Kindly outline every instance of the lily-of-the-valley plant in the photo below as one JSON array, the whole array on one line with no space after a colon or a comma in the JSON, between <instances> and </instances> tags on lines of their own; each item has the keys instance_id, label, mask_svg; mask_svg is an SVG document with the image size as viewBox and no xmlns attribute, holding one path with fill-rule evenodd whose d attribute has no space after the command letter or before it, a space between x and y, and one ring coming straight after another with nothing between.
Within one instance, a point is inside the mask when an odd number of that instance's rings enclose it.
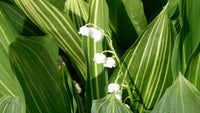
<instances>
[{"instance_id":1,"label":"lily-of-the-valley plant","mask_svg":"<svg viewBox=\"0 0 200 113\"><path fill-rule=\"evenodd\" d=\"M0 3L0 113L200 113L200 13L200 0L1 0Z\"/></svg>"}]
</instances>

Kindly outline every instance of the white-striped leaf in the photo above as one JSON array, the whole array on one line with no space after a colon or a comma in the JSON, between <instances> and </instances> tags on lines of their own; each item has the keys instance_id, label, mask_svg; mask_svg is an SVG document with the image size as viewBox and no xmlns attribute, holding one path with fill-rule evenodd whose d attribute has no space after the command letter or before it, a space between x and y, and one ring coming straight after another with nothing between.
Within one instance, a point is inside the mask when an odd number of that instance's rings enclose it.
<instances>
[{"instance_id":1,"label":"white-striped leaf","mask_svg":"<svg viewBox=\"0 0 200 113\"><path fill-rule=\"evenodd\" d=\"M102 64L98 64L93 61L93 58L96 53L101 53L103 50L103 42L102 40L97 42L95 42L93 38L84 36L83 38L82 36L82 44L84 53L86 58L87 64L87 86L86 93L87 105L88 109L90 109L92 105L91 104L93 103L91 103L93 99L99 99L103 97L107 94L107 80L108 82L107 70L108 69L104 68ZM89 23L94 23L92 24L96 25L101 28L106 32L108 28L109 23L108 8L107 4L105 0L92 0L90 3L90 12Z\"/></svg>"},{"instance_id":2,"label":"white-striped leaf","mask_svg":"<svg viewBox=\"0 0 200 113\"><path fill-rule=\"evenodd\" d=\"M116 40L117 45L119 50L123 53L132 45L137 38L139 34L143 31L147 24L147 23L143 8L143 3L140 1L142 0L107 0L109 7L109 12L111 12L109 16L110 18L110 26L114 34L113 36L114 38L112 39Z\"/></svg>"},{"instance_id":3,"label":"white-striped leaf","mask_svg":"<svg viewBox=\"0 0 200 113\"><path fill-rule=\"evenodd\" d=\"M184 78L182 74L179 74L179 75L172 85L172 86L168 88L163 96L159 102L155 107L151 113L198 113L200 110L200 93L188 80Z\"/></svg>"},{"instance_id":4,"label":"white-striped leaf","mask_svg":"<svg viewBox=\"0 0 200 113\"><path fill-rule=\"evenodd\" d=\"M132 112L126 105L115 98L115 94L113 93L114 94L110 94L103 98L98 100L93 100L93 102L91 112L94 113L132 113Z\"/></svg>"},{"instance_id":5,"label":"white-striped leaf","mask_svg":"<svg viewBox=\"0 0 200 113\"><path fill-rule=\"evenodd\" d=\"M162 7L165 6L168 1L169 0L142 0L144 8L144 11L148 22L150 22L158 15L161 10Z\"/></svg>"},{"instance_id":6,"label":"white-striped leaf","mask_svg":"<svg viewBox=\"0 0 200 113\"><path fill-rule=\"evenodd\" d=\"M1 7L2 7L11 21L12 24L15 28L20 34L20 35L29 36L35 36L44 35L44 34L36 25L31 22L28 18L17 6L10 3L0 2Z\"/></svg>"},{"instance_id":7,"label":"white-striped leaf","mask_svg":"<svg viewBox=\"0 0 200 113\"><path fill-rule=\"evenodd\" d=\"M15 37L19 35L12 25L2 8L0 7L0 101L0 113L4 113L7 108L5 107L7 106L12 106L12 105L10 105L10 102L17 101L18 104L14 103L13 104L13 108L14 106L13 110L17 112L17 108L18 109L21 111L17 113L25 113L26 108L24 95L20 85L16 77L12 71L10 66L8 54L8 50L9 44L13 41ZM14 113L12 112L6 112L8 113Z\"/></svg>"},{"instance_id":8,"label":"white-striped leaf","mask_svg":"<svg viewBox=\"0 0 200 113\"><path fill-rule=\"evenodd\" d=\"M54 6L62 11L64 11L66 2L67 1L69 0L58 0L60 1L54 0L44 0L47 1Z\"/></svg>"},{"instance_id":9,"label":"white-striped leaf","mask_svg":"<svg viewBox=\"0 0 200 113\"><path fill-rule=\"evenodd\" d=\"M66 13L61 11L49 3L43 0L31 0L33 1L25 0L14 0L14 1L25 13L30 19L44 31L49 34L50 34L55 37L55 38L59 44L59 47L63 49L64 50L80 72L79 76L83 83L86 79L86 67L84 57L81 46L81 39L79 35L78 36L78 32L72 22L70 18Z\"/></svg>"},{"instance_id":10,"label":"white-striped leaf","mask_svg":"<svg viewBox=\"0 0 200 113\"><path fill-rule=\"evenodd\" d=\"M159 100L166 89L172 83L171 64L171 59L173 39L173 32L169 16L168 17L167 5L160 14L149 24L144 32L143 32L139 38L133 45L125 54L122 59L124 60L121 71L119 67L114 71L110 80L110 82L124 84L123 78L125 77L129 84L133 87L134 91L134 98L138 101L136 101L135 105L139 112L144 112L143 110L147 110L152 108Z\"/></svg>"},{"instance_id":11,"label":"white-striped leaf","mask_svg":"<svg viewBox=\"0 0 200 113\"><path fill-rule=\"evenodd\" d=\"M89 12L89 4L87 3L83 0L67 0L65 8L65 10L69 15L71 18L71 19L76 26L78 30L81 26L84 26L88 20Z\"/></svg>"},{"instance_id":12,"label":"white-striped leaf","mask_svg":"<svg viewBox=\"0 0 200 113\"><path fill-rule=\"evenodd\" d=\"M58 52L58 48L55 42L52 37L46 36L42 37L18 37L10 44L9 49L9 56L11 64L11 66L17 77L23 89L25 96L27 107L27 111L31 113L67 113L71 113L71 104L70 99L68 93L66 93L61 81L58 70L57 65Z\"/></svg>"},{"instance_id":13,"label":"white-striped leaf","mask_svg":"<svg viewBox=\"0 0 200 113\"><path fill-rule=\"evenodd\" d=\"M8 96L0 98L0 112L3 113L22 113L22 110L18 99L17 98L9 97L11 96Z\"/></svg>"}]
</instances>

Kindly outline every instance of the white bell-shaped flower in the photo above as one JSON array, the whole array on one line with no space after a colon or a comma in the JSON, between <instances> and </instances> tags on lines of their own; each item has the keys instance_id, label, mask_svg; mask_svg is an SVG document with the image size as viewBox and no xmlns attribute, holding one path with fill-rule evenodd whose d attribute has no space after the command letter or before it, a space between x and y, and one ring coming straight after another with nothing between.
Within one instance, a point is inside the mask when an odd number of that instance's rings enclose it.
<instances>
[{"instance_id":1,"label":"white bell-shaped flower","mask_svg":"<svg viewBox=\"0 0 200 113\"><path fill-rule=\"evenodd\" d=\"M111 57L107 57L105 61L104 66L105 67L111 68L116 66L115 63L116 65L115 59Z\"/></svg>"},{"instance_id":2,"label":"white bell-shaped flower","mask_svg":"<svg viewBox=\"0 0 200 113\"><path fill-rule=\"evenodd\" d=\"M101 40L102 40L103 36L102 32L101 31L94 28L89 28L89 35L92 39L93 37L96 43L97 42Z\"/></svg>"},{"instance_id":3,"label":"white bell-shaped flower","mask_svg":"<svg viewBox=\"0 0 200 113\"><path fill-rule=\"evenodd\" d=\"M115 92L115 97L120 101L122 101L122 98L121 91L119 90Z\"/></svg>"},{"instance_id":4,"label":"white bell-shaped flower","mask_svg":"<svg viewBox=\"0 0 200 113\"><path fill-rule=\"evenodd\" d=\"M99 41L102 40L103 36L101 31L99 30L95 30L93 33L93 37L96 43L97 42Z\"/></svg>"},{"instance_id":5,"label":"white bell-shaped flower","mask_svg":"<svg viewBox=\"0 0 200 113\"><path fill-rule=\"evenodd\" d=\"M109 93L116 92L120 90L120 85L116 83L110 83L108 86L108 91Z\"/></svg>"},{"instance_id":6,"label":"white bell-shaped flower","mask_svg":"<svg viewBox=\"0 0 200 113\"><path fill-rule=\"evenodd\" d=\"M82 26L79 30L78 34L80 34L84 36L89 36L89 28L85 26Z\"/></svg>"},{"instance_id":7,"label":"white bell-shaped flower","mask_svg":"<svg viewBox=\"0 0 200 113\"><path fill-rule=\"evenodd\" d=\"M98 64L105 63L106 57L105 55L100 53L96 53L93 59L93 61L97 63Z\"/></svg>"}]
</instances>

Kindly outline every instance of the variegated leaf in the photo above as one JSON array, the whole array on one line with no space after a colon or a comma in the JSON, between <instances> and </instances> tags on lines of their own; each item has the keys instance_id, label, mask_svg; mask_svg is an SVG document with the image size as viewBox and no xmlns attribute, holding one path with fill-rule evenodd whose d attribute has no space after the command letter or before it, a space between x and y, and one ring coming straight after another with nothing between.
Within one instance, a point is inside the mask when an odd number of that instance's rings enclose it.
<instances>
[{"instance_id":1,"label":"variegated leaf","mask_svg":"<svg viewBox=\"0 0 200 113\"><path fill-rule=\"evenodd\" d=\"M68 13L72 20L75 25L76 25L77 29L81 28L80 27L85 25L88 20L89 12L89 4L87 3L83 0L67 0L65 8L65 11Z\"/></svg>"},{"instance_id":2,"label":"variegated leaf","mask_svg":"<svg viewBox=\"0 0 200 113\"><path fill-rule=\"evenodd\" d=\"M157 103L168 86L172 84L171 63L171 58L173 43L174 36L170 20L168 13L167 6L165 6L161 13L149 24L146 29L139 38L132 46L123 56L123 64L120 68L119 66L112 75L110 82L124 84L124 77L129 84L129 85L133 87L134 93L134 97L137 101L135 105L139 112L143 112L146 110L150 109Z\"/></svg>"},{"instance_id":3,"label":"variegated leaf","mask_svg":"<svg viewBox=\"0 0 200 113\"><path fill-rule=\"evenodd\" d=\"M102 64L98 64L93 61L93 58L96 53L101 53L103 50L103 40L96 42L95 41L93 38L84 36L82 38L83 43L82 41L83 51L84 51L87 63L87 87L86 92L87 106L89 110L91 108L92 100L95 99L99 99L103 97L107 94L107 80L108 82L107 70L108 69L104 68ZM90 3L90 12L89 23L91 23L99 27L105 31L105 33L108 29L109 21L108 11L108 7L107 4L105 0L92 0Z\"/></svg>"},{"instance_id":4,"label":"variegated leaf","mask_svg":"<svg viewBox=\"0 0 200 113\"><path fill-rule=\"evenodd\" d=\"M55 112L62 113L71 113L71 102L68 93L65 92L64 86L63 86L60 77L59 79L59 74L57 66L58 50L58 48L55 42L52 37L48 36L42 36L44 37L39 36L41 37L18 37L10 44L9 49L9 56L11 64L11 66L17 77L23 89L25 95L27 107L27 112L34 113L57 113Z\"/></svg>"},{"instance_id":5,"label":"variegated leaf","mask_svg":"<svg viewBox=\"0 0 200 113\"><path fill-rule=\"evenodd\" d=\"M79 76L83 83L86 79L86 67L85 60L81 46L81 39L79 35L78 36L78 32L73 24L73 23L68 15L55 7L48 2L43 0L31 0L33 1L25 0L14 0L14 1L25 13L30 19L44 31L48 34L50 34L53 36L54 36L58 43L60 48L62 48L64 50L75 65L78 70L81 74L78 74L81 76Z\"/></svg>"},{"instance_id":6,"label":"variegated leaf","mask_svg":"<svg viewBox=\"0 0 200 113\"><path fill-rule=\"evenodd\" d=\"M17 6L10 3L0 2L0 4L4 10L11 21L12 24L15 28L20 34L20 35L29 36L37 36L44 35L44 34L36 25L31 22L31 21Z\"/></svg>"},{"instance_id":7,"label":"variegated leaf","mask_svg":"<svg viewBox=\"0 0 200 113\"><path fill-rule=\"evenodd\" d=\"M25 113L26 111L26 107L24 95L21 87L15 75L12 71L10 65L8 54L8 49L9 45L14 39L16 37L19 35L12 25L2 8L0 7L0 112L3 113ZM7 107L12 107L10 106L14 107L11 109Z\"/></svg>"},{"instance_id":8,"label":"variegated leaf","mask_svg":"<svg viewBox=\"0 0 200 113\"><path fill-rule=\"evenodd\" d=\"M110 94L105 97L101 99L97 100L93 100L93 103L91 111L93 113L132 113L132 112L126 105L115 98L115 94Z\"/></svg>"}]
</instances>

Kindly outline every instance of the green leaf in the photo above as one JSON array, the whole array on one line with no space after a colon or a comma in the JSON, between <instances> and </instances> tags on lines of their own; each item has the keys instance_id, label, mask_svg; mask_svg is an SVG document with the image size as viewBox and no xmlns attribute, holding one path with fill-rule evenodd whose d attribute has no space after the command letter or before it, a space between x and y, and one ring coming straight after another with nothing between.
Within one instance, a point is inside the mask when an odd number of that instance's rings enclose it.
<instances>
[{"instance_id":1,"label":"green leaf","mask_svg":"<svg viewBox=\"0 0 200 113\"><path fill-rule=\"evenodd\" d=\"M145 16L143 8L143 4L141 0L122 0L122 2L130 19L130 20L132 23L132 24L134 27L138 35L139 34L140 34L146 26L147 25L147 21Z\"/></svg>"},{"instance_id":2,"label":"green leaf","mask_svg":"<svg viewBox=\"0 0 200 113\"><path fill-rule=\"evenodd\" d=\"M196 50L199 44L200 40L200 34L198 31L200 30L199 23L200 16L198 16L200 1L196 0L180 0L181 18L181 22L180 20L182 27L181 32L178 37L179 39L175 39L179 42L177 42L178 46L173 50L177 52L173 52L173 57L176 57L171 59L175 60L172 63L173 74L174 80L175 80L177 76L179 71L183 72L181 73L185 73L185 72L188 67L192 57ZM175 67L177 68L174 68Z\"/></svg>"},{"instance_id":3,"label":"green leaf","mask_svg":"<svg viewBox=\"0 0 200 113\"><path fill-rule=\"evenodd\" d=\"M62 11L66 10L65 9L65 7L66 1L69 1L67 0L58 0L60 1L54 0L44 0L47 1L54 6Z\"/></svg>"},{"instance_id":4,"label":"green leaf","mask_svg":"<svg viewBox=\"0 0 200 113\"><path fill-rule=\"evenodd\" d=\"M53 36L54 36L58 43L60 48L68 55L70 59L75 65L78 70L81 74L78 74L81 76L79 76L83 83L85 82L86 78L86 67L85 60L81 46L81 39L79 35L78 36L78 32L72 22L70 18L66 13L61 11L49 3L45 1L39 0L30 1L24 0L14 0L14 1L25 13L35 24L48 34L50 34Z\"/></svg>"},{"instance_id":5,"label":"green leaf","mask_svg":"<svg viewBox=\"0 0 200 113\"><path fill-rule=\"evenodd\" d=\"M109 16L110 16L110 26L114 34L113 36L114 38L112 39L116 40L119 50L123 53L130 47L137 38L138 36L144 29L147 24L146 18L144 14L143 5L141 1L142 0L107 0L109 7L109 12L111 12Z\"/></svg>"},{"instance_id":6,"label":"green leaf","mask_svg":"<svg viewBox=\"0 0 200 113\"><path fill-rule=\"evenodd\" d=\"M199 33L200 27L200 21L199 23L200 18L199 11L200 13L199 4L200 6L200 1L198 0L180 0L181 16L182 16L183 24L182 32L183 44L182 49L183 53L182 58L184 60L184 64L182 68L185 70L190 59L193 54L197 48L200 42L200 31Z\"/></svg>"},{"instance_id":7,"label":"green leaf","mask_svg":"<svg viewBox=\"0 0 200 113\"><path fill-rule=\"evenodd\" d=\"M103 42L102 40L97 42L95 42L93 38L84 36L83 38L82 36L82 42L83 50L85 54L87 65L87 81L86 92L87 108L90 109L92 102L93 99L99 99L103 97L107 94L107 80L108 82L107 70L108 69L104 68L102 64L98 64L93 61L93 58L96 53L101 53L103 50ZM92 0L90 3L90 12L89 23L94 23L92 24L96 25L102 29L106 32L107 32L109 23L109 19L108 8L107 4L105 0Z\"/></svg>"},{"instance_id":8,"label":"green leaf","mask_svg":"<svg viewBox=\"0 0 200 113\"><path fill-rule=\"evenodd\" d=\"M178 76L179 72L184 72L184 69L183 71L182 66L184 62L183 63L181 58L182 56L182 50L181 52L182 48L182 44L181 46L182 40L180 32L177 36L175 41L173 50L172 55L172 71L173 79L176 80L177 74Z\"/></svg>"},{"instance_id":9,"label":"green leaf","mask_svg":"<svg viewBox=\"0 0 200 113\"><path fill-rule=\"evenodd\" d=\"M70 96L71 102L73 103L73 107L72 109L74 113L84 113L84 109L79 95L76 87L74 84L74 83L71 77L67 68L65 67L67 66L61 65L60 71L60 75L62 78L63 84L65 87L67 92Z\"/></svg>"},{"instance_id":10,"label":"green leaf","mask_svg":"<svg viewBox=\"0 0 200 113\"><path fill-rule=\"evenodd\" d=\"M175 13L176 15L177 9L179 13L179 0L168 0L169 6L168 4L169 15L170 17L174 16Z\"/></svg>"},{"instance_id":11,"label":"green leaf","mask_svg":"<svg viewBox=\"0 0 200 113\"><path fill-rule=\"evenodd\" d=\"M88 20L89 12L89 7L88 3L87 3L83 0L67 0L65 8L65 11L68 13L72 20L74 24L75 24L77 29L81 28L80 27L85 25Z\"/></svg>"},{"instance_id":12,"label":"green leaf","mask_svg":"<svg viewBox=\"0 0 200 113\"><path fill-rule=\"evenodd\" d=\"M94 113L132 113L132 111L123 103L116 99L114 93L112 94L110 94L103 98L98 100L93 100L93 102L91 112Z\"/></svg>"},{"instance_id":13,"label":"green leaf","mask_svg":"<svg viewBox=\"0 0 200 113\"><path fill-rule=\"evenodd\" d=\"M163 96L159 102L155 107L151 113L198 113L200 110L200 93L188 80L184 78L182 74L179 74L179 75L172 85L172 86L168 88Z\"/></svg>"},{"instance_id":14,"label":"green leaf","mask_svg":"<svg viewBox=\"0 0 200 113\"><path fill-rule=\"evenodd\" d=\"M11 64L11 66L22 86L24 92L27 105L27 111L31 113L37 113L42 112L46 113L48 112L57 113L55 112L62 113L70 113L71 108L69 96L65 91L60 79L58 70L57 65L58 52L58 48L55 42L55 40L49 36L45 36L43 37L18 37L10 44L9 49L9 56Z\"/></svg>"},{"instance_id":15,"label":"green leaf","mask_svg":"<svg viewBox=\"0 0 200 113\"><path fill-rule=\"evenodd\" d=\"M12 24L15 28L20 34L20 35L31 36L35 36L44 35L44 34L36 25L31 22L28 18L17 6L10 3L0 2L1 7L2 7L8 16L8 17L11 21Z\"/></svg>"},{"instance_id":16,"label":"green leaf","mask_svg":"<svg viewBox=\"0 0 200 113\"><path fill-rule=\"evenodd\" d=\"M163 5L164 7L165 5L166 4L168 0L142 0L142 1L144 5L144 11L148 22L152 22L150 21L153 20L161 10L159 9L162 9Z\"/></svg>"},{"instance_id":17,"label":"green leaf","mask_svg":"<svg viewBox=\"0 0 200 113\"><path fill-rule=\"evenodd\" d=\"M22 110L18 99L17 98L13 98L9 96L4 97L0 98L0 112L3 113L22 113Z\"/></svg>"},{"instance_id":18,"label":"green leaf","mask_svg":"<svg viewBox=\"0 0 200 113\"><path fill-rule=\"evenodd\" d=\"M191 59L188 64L185 74L185 77L189 79L188 80L200 91L200 45L199 45L195 52L191 58Z\"/></svg>"},{"instance_id":19,"label":"green leaf","mask_svg":"<svg viewBox=\"0 0 200 113\"><path fill-rule=\"evenodd\" d=\"M16 110L16 112L18 108L21 111L17 113L25 113L26 109L25 100L23 92L19 83L16 77L12 71L10 66L8 54L8 50L9 44L13 41L15 37L19 35L12 25L7 16L1 7L0 5L0 8L0 48L0 107L2 106L2 110L1 108L0 111L2 113L6 112L3 109L5 108L6 110L6 105L9 106L9 102L17 101L16 103L12 103L14 104L18 103L18 105L17 106L13 105L13 110ZM11 113L13 112L9 112L7 113ZM4 106L5 104L5 107L3 107Z\"/></svg>"},{"instance_id":20,"label":"green leaf","mask_svg":"<svg viewBox=\"0 0 200 113\"><path fill-rule=\"evenodd\" d=\"M123 55L122 60L124 61L121 67L116 68L114 72L111 77L110 82L124 84L124 77L129 84L134 90L134 98L139 101L135 103L136 108L141 112L144 112L145 109L150 109L157 103L168 86L172 84L171 63L171 56L172 52L173 40L174 36L170 20L167 10L167 5L160 14L148 25L146 29L128 51Z\"/></svg>"},{"instance_id":21,"label":"green leaf","mask_svg":"<svg viewBox=\"0 0 200 113\"><path fill-rule=\"evenodd\" d=\"M179 5L179 0L168 0L169 2L168 1L169 6L168 4L168 9L169 15L172 21L172 23L174 26L176 33L177 34L181 31L182 27L182 19L180 14Z\"/></svg>"}]
</instances>

